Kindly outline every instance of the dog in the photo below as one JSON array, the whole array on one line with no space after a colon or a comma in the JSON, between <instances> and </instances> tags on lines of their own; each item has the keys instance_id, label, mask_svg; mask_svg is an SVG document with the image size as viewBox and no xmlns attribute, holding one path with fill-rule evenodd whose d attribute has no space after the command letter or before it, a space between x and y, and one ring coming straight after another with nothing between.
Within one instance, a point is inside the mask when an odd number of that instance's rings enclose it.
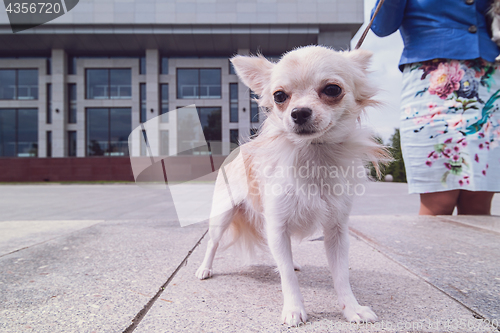
<instances>
[{"instance_id":1,"label":"dog","mask_svg":"<svg viewBox=\"0 0 500 333\"><path fill-rule=\"evenodd\" d=\"M492 40L498 45L500 46L500 0L493 0L489 12L488 10L488 14L490 17L492 22L491 23ZM500 55L495 58L496 62L500 62Z\"/></svg>"},{"instance_id":2,"label":"dog","mask_svg":"<svg viewBox=\"0 0 500 333\"><path fill-rule=\"evenodd\" d=\"M234 167L231 163L221 167L216 182L212 210L221 213L210 218L208 247L203 262L195 274L200 280L212 277L212 265L216 251L223 241L224 246L239 245L247 254L257 245L268 246L280 273L284 302L281 320L291 327L308 320L295 270L300 268L292 259L291 237L305 238L322 228L326 253L336 292L345 317L349 322L373 322L378 318L369 307L359 305L350 288L348 258L349 237L347 224L353 197L348 191L349 184L354 186L367 178L362 160L376 162L387 158L387 151L373 140L370 132L360 127L359 120L364 108L380 105L374 98L377 90L367 76L371 52L363 50L341 52L322 46L306 46L288 52L275 64L261 56L234 56L231 61L240 80L259 96L258 103L267 116L256 137L241 146L239 151L244 167ZM227 200L227 184L230 184L231 200Z\"/></svg>"}]
</instances>

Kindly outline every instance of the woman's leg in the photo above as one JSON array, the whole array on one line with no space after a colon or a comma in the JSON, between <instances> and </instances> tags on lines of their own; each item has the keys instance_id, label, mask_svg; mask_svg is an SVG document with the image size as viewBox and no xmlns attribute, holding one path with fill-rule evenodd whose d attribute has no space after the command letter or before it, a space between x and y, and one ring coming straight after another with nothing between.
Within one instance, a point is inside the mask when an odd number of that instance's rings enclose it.
<instances>
[{"instance_id":1,"label":"woman's leg","mask_svg":"<svg viewBox=\"0 0 500 333\"><path fill-rule=\"evenodd\" d=\"M492 192L481 191L473 192L474 191L461 190L458 198L457 205L457 211L459 215L491 215L491 206L492 200L494 193Z\"/></svg>"},{"instance_id":2,"label":"woman's leg","mask_svg":"<svg viewBox=\"0 0 500 333\"><path fill-rule=\"evenodd\" d=\"M437 192L429 193L424 193L420 194L420 199L421 203L420 208L419 215L451 215L453 212L456 205L457 205L460 192L460 190L452 190L450 191Z\"/></svg>"}]
</instances>

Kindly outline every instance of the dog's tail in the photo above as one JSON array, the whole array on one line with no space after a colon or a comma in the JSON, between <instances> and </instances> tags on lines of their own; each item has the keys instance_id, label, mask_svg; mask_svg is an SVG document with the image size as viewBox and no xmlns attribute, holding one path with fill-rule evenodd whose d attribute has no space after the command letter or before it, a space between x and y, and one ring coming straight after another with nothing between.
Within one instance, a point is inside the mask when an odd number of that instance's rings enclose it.
<instances>
[{"instance_id":1,"label":"dog's tail","mask_svg":"<svg viewBox=\"0 0 500 333\"><path fill-rule=\"evenodd\" d=\"M259 249L266 250L266 242L263 231L263 224L259 218L253 219L252 223L245 215L245 212L240 208L234 214L232 222L224 234L221 240L220 246L222 251L232 246L233 251L244 260L245 264L248 264L255 260L256 256L256 250Z\"/></svg>"}]
</instances>

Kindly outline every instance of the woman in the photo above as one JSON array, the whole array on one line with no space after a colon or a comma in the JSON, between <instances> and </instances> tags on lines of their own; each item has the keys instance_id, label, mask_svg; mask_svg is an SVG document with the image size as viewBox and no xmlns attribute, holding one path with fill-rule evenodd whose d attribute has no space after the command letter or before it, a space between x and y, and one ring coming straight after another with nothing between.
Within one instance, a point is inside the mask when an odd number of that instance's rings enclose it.
<instances>
[{"instance_id":1,"label":"woman","mask_svg":"<svg viewBox=\"0 0 500 333\"><path fill-rule=\"evenodd\" d=\"M404 49L398 66L403 73L401 141L410 193L420 193L420 215L451 215L456 207L459 214L490 215L491 204L494 193L500 191L500 72L494 62L500 51L488 34L489 25L486 18L491 2L487 0L385 0L371 28L376 35L383 37L400 30L404 43Z\"/></svg>"}]
</instances>

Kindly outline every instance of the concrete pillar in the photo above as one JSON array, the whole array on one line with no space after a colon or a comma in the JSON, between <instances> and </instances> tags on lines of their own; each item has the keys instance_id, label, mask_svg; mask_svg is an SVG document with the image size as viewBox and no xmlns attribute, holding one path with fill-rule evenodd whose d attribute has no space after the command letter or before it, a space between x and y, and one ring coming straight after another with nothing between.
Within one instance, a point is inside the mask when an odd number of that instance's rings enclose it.
<instances>
[{"instance_id":1,"label":"concrete pillar","mask_svg":"<svg viewBox=\"0 0 500 333\"><path fill-rule=\"evenodd\" d=\"M65 51L61 49L53 49L51 54L52 60L52 140L52 157L63 157L67 155L66 125L67 109L67 86L66 82L67 64L67 56Z\"/></svg>"}]
</instances>

